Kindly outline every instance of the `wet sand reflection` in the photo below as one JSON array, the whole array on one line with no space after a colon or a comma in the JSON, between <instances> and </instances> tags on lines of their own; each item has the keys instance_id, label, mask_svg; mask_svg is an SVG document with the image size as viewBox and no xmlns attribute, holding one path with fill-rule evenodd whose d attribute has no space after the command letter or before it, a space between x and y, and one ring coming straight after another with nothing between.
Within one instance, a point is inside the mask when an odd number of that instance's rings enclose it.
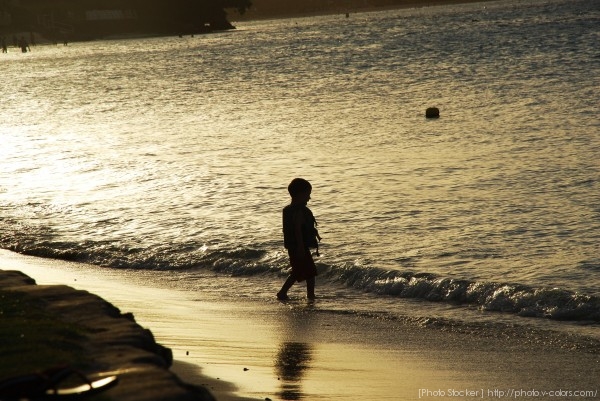
<instances>
[{"instance_id":1,"label":"wet sand reflection","mask_svg":"<svg viewBox=\"0 0 600 401\"><path fill-rule=\"evenodd\" d=\"M312 350L310 344L299 342L283 342L277 355L276 364L276 369L278 377L281 382L281 390L279 394L282 400L287 400L291 401L304 399L305 395L302 390L302 379L306 370L310 367L310 363L312 355Z\"/></svg>"}]
</instances>

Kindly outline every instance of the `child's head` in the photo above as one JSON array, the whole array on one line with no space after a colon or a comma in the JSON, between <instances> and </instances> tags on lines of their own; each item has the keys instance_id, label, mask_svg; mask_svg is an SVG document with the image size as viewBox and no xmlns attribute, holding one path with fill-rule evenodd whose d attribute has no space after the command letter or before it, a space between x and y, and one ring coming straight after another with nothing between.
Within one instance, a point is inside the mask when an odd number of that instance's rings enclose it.
<instances>
[{"instance_id":1,"label":"child's head","mask_svg":"<svg viewBox=\"0 0 600 401\"><path fill-rule=\"evenodd\" d=\"M301 195L308 194L312 191L312 187L310 183L306 180L301 178L294 178L288 186L288 191L292 198L296 198Z\"/></svg>"}]
</instances>

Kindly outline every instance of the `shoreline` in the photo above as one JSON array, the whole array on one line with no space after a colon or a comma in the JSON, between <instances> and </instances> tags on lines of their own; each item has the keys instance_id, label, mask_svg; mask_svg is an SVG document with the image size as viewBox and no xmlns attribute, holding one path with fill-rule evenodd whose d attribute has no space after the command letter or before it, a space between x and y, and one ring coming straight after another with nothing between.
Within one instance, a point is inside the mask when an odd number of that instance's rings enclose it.
<instances>
[{"instance_id":1,"label":"shoreline","mask_svg":"<svg viewBox=\"0 0 600 401\"><path fill-rule=\"evenodd\" d=\"M569 349L557 344L540 344L522 339L507 332L498 338L486 337L476 333L444 332L425 325L420 327L368 317L322 313L318 304L269 302L265 304L249 303L234 298L218 300L200 292L167 288L152 279L161 272L117 271L98 267L31 257L0 251L0 268L14 267L44 284L68 283L96 294L134 315L139 324L150 328L158 343L171 349L174 357L172 372L185 382L206 387L219 400L252 400L331 399L358 400L367 399L394 400L439 399L439 389L478 389L477 397L465 396L452 399L494 399L494 391L499 389L576 390L596 391L592 395L578 399L597 399L598 387L595 379L600 371L600 354L594 349ZM533 400L540 397L521 397Z\"/></svg>"},{"instance_id":2,"label":"shoreline","mask_svg":"<svg viewBox=\"0 0 600 401\"><path fill-rule=\"evenodd\" d=\"M245 23L257 21L262 21L284 19L306 18L335 15L349 15L376 12L410 9L419 9L439 6L494 2L499 0L430 0L423 2L416 0L406 0L400 4L381 6L360 6L344 8L301 12L283 13L274 12L272 13L259 13L255 15L251 9L247 11L242 15L238 13L232 15L227 19L232 23ZM82 43L94 41L103 41L170 37L200 36L211 34L216 34L235 31L238 27L234 26L233 28L225 30L218 30L181 34L167 34L134 32L125 34L108 34L97 38L82 40L68 40L68 43ZM34 46L38 46L57 45L59 41L48 39L38 32L32 32L19 30L12 33L8 32L0 35L5 37L35 35L36 40ZM7 47L14 49L19 48L11 44Z\"/></svg>"},{"instance_id":3,"label":"shoreline","mask_svg":"<svg viewBox=\"0 0 600 401\"><path fill-rule=\"evenodd\" d=\"M277 13L253 15L252 8L243 15L236 14L234 19L233 15L230 19L232 23L283 19L306 18L324 16L338 15L345 16L346 14L350 17L355 14L390 11L396 10L419 9L442 6L479 3L488 3L500 0L431 0L424 2L416 0L407 0L400 4L381 6L363 6L343 8L319 11L288 13Z\"/></svg>"}]
</instances>

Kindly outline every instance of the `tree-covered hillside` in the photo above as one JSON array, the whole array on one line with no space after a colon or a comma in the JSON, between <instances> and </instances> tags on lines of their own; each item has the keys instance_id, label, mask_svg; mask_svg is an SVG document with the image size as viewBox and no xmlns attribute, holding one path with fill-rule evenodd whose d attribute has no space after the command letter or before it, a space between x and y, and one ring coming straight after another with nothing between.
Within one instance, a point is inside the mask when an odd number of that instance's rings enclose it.
<instances>
[{"instance_id":1,"label":"tree-covered hillside","mask_svg":"<svg viewBox=\"0 0 600 401\"><path fill-rule=\"evenodd\" d=\"M19 32L37 32L50 39L61 39L67 37L72 40L97 38L125 34L181 34L196 33L234 28L227 19L226 9L232 9L242 13L251 7L251 0L0 0L0 34L4 35Z\"/></svg>"}]
</instances>

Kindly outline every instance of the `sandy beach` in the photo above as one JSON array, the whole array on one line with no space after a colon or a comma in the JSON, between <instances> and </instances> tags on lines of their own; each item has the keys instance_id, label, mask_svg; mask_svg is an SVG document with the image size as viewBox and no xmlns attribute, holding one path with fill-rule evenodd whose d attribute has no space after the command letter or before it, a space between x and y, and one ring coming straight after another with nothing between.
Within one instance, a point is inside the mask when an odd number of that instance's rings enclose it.
<instances>
[{"instance_id":1,"label":"sandy beach","mask_svg":"<svg viewBox=\"0 0 600 401\"><path fill-rule=\"evenodd\" d=\"M593 344L583 349L570 349L568 339L545 332L525 339L512 337L509 330L503 338L490 338L480 333L442 332L426 325L420 327L368 317L321 314L317 305L304 302L259 304L244 302L243 297L203 298L204 293L169 289L164 283L169 279L151 271L143 280L125 271L117 271L79 264L23 256L2 250L0 254L0 265L4 269L19 270L35 279L38 284L64 284L96 294L118 307L123 313L132 312L138 324L151 330L157 342L173 350L174 363L171 371L188 383L205 386L220 400L250 399L255 400L344 400L489 399L512 398L546 400L550 391L591 391L576 399L597 399L600 354Z\"/></svg>"},{"instance_id":2,"label":"sandy beach","mask_svg":"<svg viewBox=\"0 0 600 401\"><path fill-rule=\"evenodd\" d=\"M462 0L376 0L368 6L399 4L410 8L364 13L367 1L258 0L236 30L209 35L113 39L34 47L27 54L12 48L1 57L6 92L0 136L0 380L62 364L80 369L87 375L117 375L118 384L89 401L226 401L500 400L598 400L600 387L600 179L597 96L589 77L600 76L597 45L598 0L549 0L466 2ZM290 262L282 240L281 211L289 202L288 183L301 176L314 185L309 205L319 223L321 241L315 302L305 300L306 288L295 284L286 303L274 297L289 273ZM0 2L0 25L10 28L7 11L35 1ZM309 5L330 8L334 13L313 18ZM279 9L305 18L281 19ZM439 118L426 118L430 107L440 110Z\"/></svg>"}]
</instances>

